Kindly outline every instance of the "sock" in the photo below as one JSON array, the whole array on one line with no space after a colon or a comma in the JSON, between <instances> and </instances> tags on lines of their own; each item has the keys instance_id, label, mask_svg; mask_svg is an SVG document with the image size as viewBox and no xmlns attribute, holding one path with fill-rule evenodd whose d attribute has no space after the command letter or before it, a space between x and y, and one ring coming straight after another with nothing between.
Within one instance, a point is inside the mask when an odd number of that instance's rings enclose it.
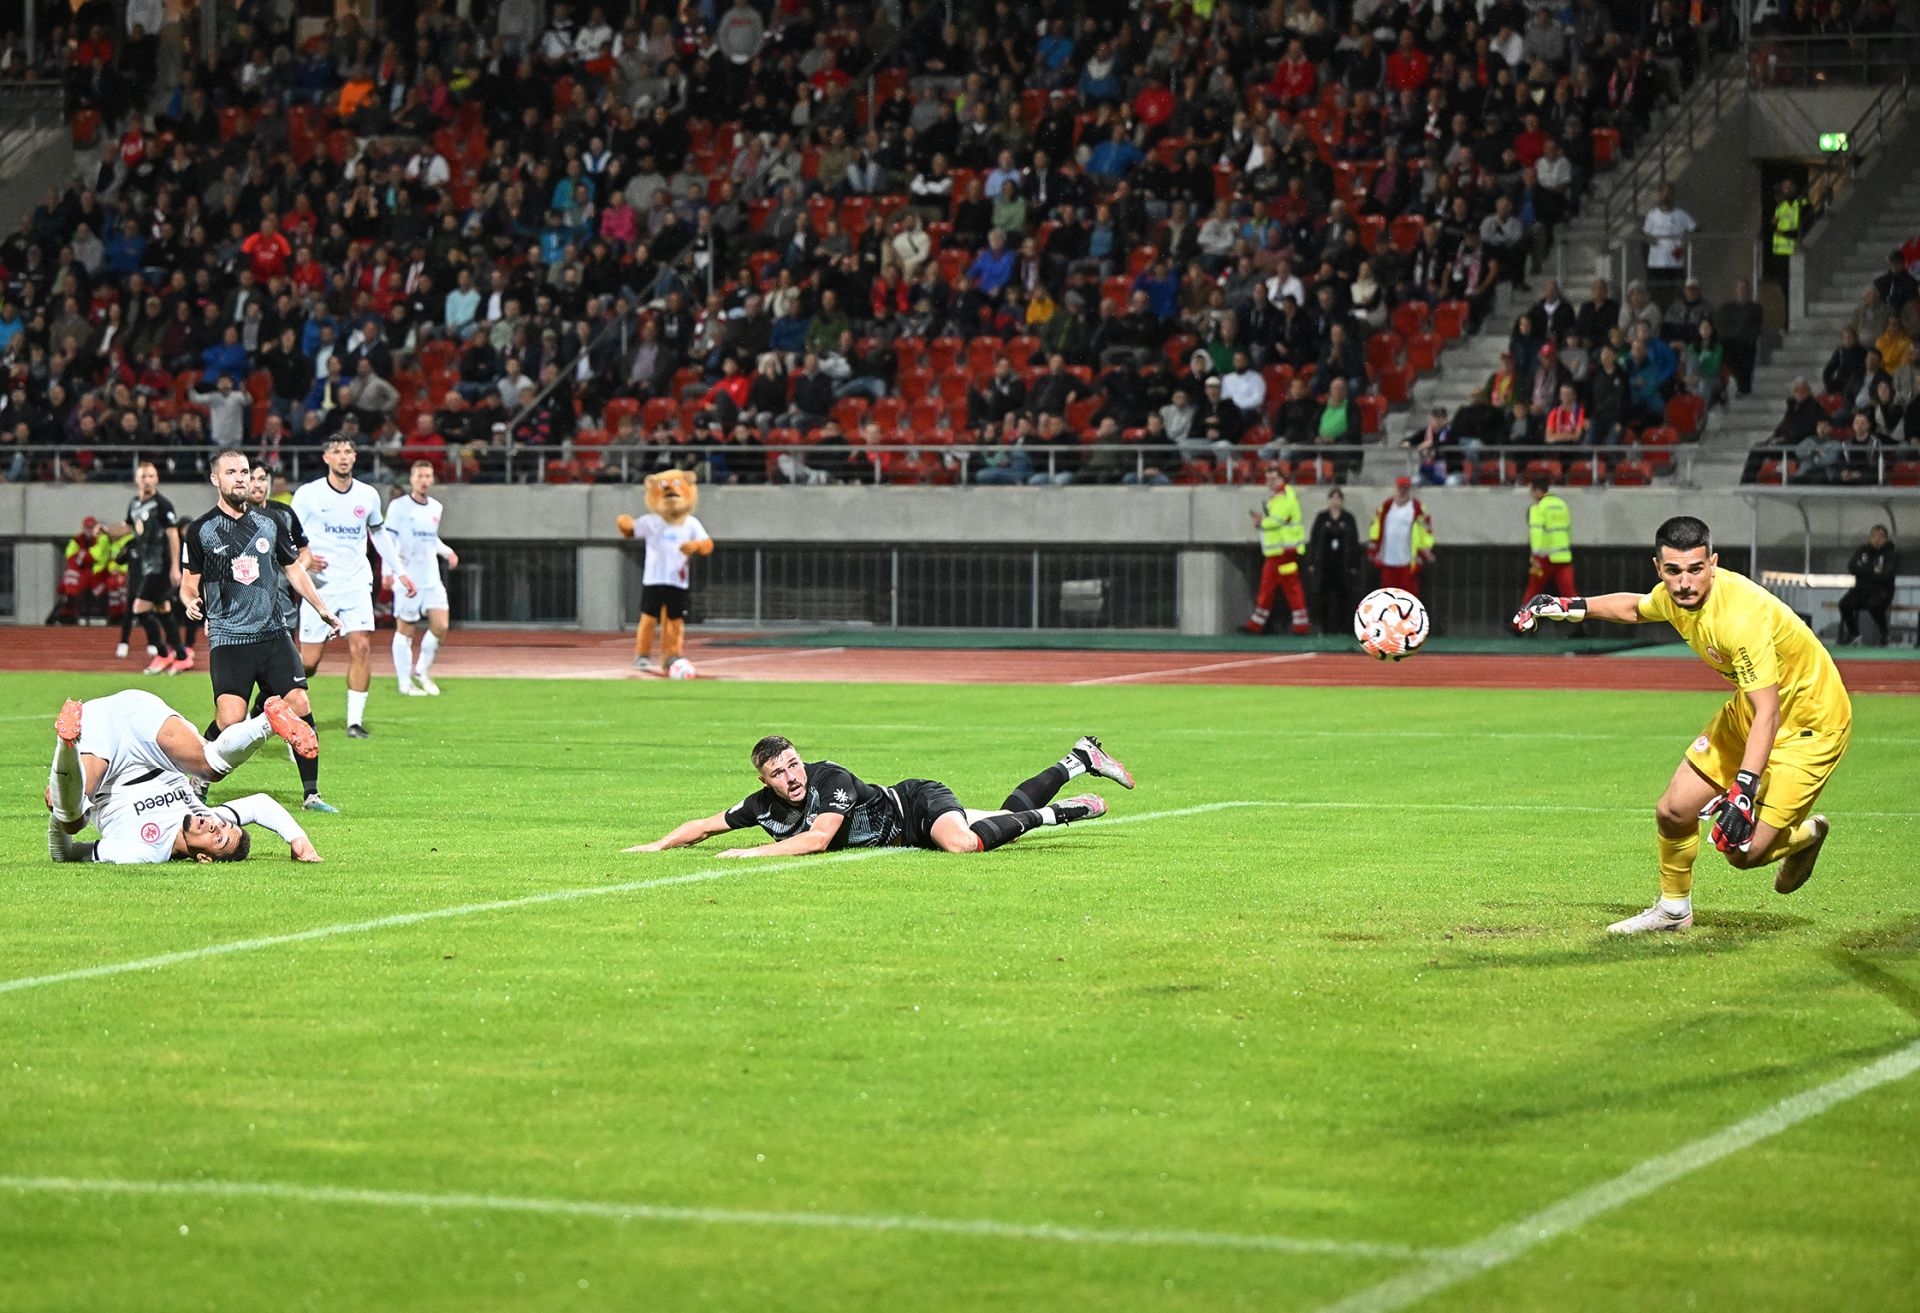
<instances>
[{"instance_id":1,"label":"sock","mask_svg":"<svg viewBox=\"0 0 1920 1313\"><path fill-rule=\"evenodd\" d=\"M54 803L54 816L60 820L69 822L79 819L82 813L84 789L84 774L77 747L57 738L52 762L49 783Z\"/></svg>"},{"instance_id":2,"label":"sock","mask_svg":"<svg viewBox=\"0 0 1920 1313\"><path fill-rule=\"evenodd\" d=\"M985 817L973 823L970 828L980 841L980 852L989 851L1015 840L1031 829L1048 823L1037 810L1021 810Z\"/></svg>"},{"instance_id":3,"label":"sock","mask_svg":"<svg viewBox=\"0 0 1920 1313\"><path fill-rule=\"evenodd\" d=\"M1042 806L1051 801L1070 779L1086 772L1086 765L1076 753L1069 754L1019 786L1003 801L1002 808L1008 811L1020 811Z\"/></svg>"},{"instance_id":4,"label":"sock","mask_svg":"<svg viewBox=\"0 0 1920 1313\"><path fill-rule=\"evenodd\" d=\"M1657 838L1660 872L1660 883L1663 904L1671 899L1677 905L1689 905L1694 863L1701 843L1699 831L1695 827L1685 837L1674 838L1662 833Z\"/></svg>"},{"instance_id":5,"label":"sock","mask_svg":"<svg viewBox=\"0 0 1920 1313\"><path fill-rule=\"evenodd\" d=\"M319 794L319 760L317 752L314 758L306 758L295 756L294 760L301 780L305 797ZM300 718L311 728L318 729L313 715L309 714Z\"/></svg>"},{"instance_id":6,"label":"sock","mask_svg":"<svg viewBox=\"0 0 1920 1313\"><path fill-rule=\"evenodd\" d=\"M396 632L392 641L392 653L397 679L403 689L412 683L413 650L410 638Z\"/></svg>"},{"instance_id":7,"label":"sock","mask_svg":"<svg viewBox=\"0 0 1920 1313\"><path fill-rule=\"evenodd\" d=\"M149 645L161 656L168 656L170 651L164 642L164 638L157 615L152 612L143 612L135 617L142 629Z\"/></svg>"},{"instance_id":8,"label":"sock","mask_svg":"<svg viewBox=\"0 0 1920 1313\"><path fill-rule=\"evenodd\" d=\"M159 624L167 645L160 650L172 652L176 659L185 660L187 655L186 646L181 640L178 618L170 611L158 613Z\"/></svg>"},{"instance_id":9,"label":"sock","mask_svg":"<svg viewBox=\"0 0 1920 1313\"><path fill-rule=\"evenodd\" d=\"M129 644L134 618L130 606L123 613L120 625L119 643L123 645Z\"/></svg>"},{"instance_id":10,"label":"sock","mask_svg":"<svg viewBox=\"0 0 1920 1313\"><path fill-rule=\"evenodd\" d=\"M264 714L243 720L230 726L206 743L204 751L209 767L216 776L224 776L245 762L273 732Z\"/></svg>"},{"instance_id":11,"label":"sock","mask_svg":"<svg viewBox=\"0 0 1920 1313\"><path fill-rule=\"evenodd\" d=\"M1803 849L1814 841L1816 830L1810 818L1803 820L1796 825L1777 833L1773 841L1762 855L1760 865L1766 865L1779 861Z\"/></svg>"},{"instance_id":12,"label":"sock","mask_svg":"<svg viewBox=\"0 0 1920 1313\"><path fill-rule=\"evenodd\" d=\"M362 724L368 693L364 691L347 690L347 722L350 726Z\"/></svg>"},{"instance_id":13,"label":"sock","mask_svg":"<svg viewBox=\"0 0 1920 1313\"><path fill-rule=\"evenodd\" d=\"M421 637L418 665L419 673L423 675L429 674L438 652L441 640L430 631Z\"/></svg>"}]
</instances>

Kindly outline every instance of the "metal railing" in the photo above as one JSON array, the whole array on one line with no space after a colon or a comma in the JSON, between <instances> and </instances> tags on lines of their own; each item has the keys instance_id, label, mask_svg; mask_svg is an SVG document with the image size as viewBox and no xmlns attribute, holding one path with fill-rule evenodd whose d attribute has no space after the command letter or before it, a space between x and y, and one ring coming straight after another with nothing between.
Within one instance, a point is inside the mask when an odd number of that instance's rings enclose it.
<instances>
[{"instance_id":1,"label":"metal railing","mask_svg":"<svg viewBox=\"0 0 1920 1313\"><path fill-rule=\"evenodd\" d=\"M1744 487L1777 488L1820 488L1843 492L1853 489L1871 490L1893 486L1911 486L1920 492L1920 448L1912 444L1874 444L1870 451L1853 450L1847 442L1836 463L1815 466L1810 459L1801 457L1798 443L1758 445L1749 452L1750 460L1757 458L1762 461L1752 480L1743 479ZM1895 478L1912 481L1896 484Z\"/></svg>"},{"instance_id":2,"label":"metal railing","mask_svg":"<svg viewBox=\"0 0 1920 1313\"><path fill-rule=\"evenodd\" d=\"M1634 237L1660 186L1682 173L1692 155L1711 137L1719 120L1728 115L1746 96L1747 84L1740 57L1732 54L1715 57L1672 110L1660 130L1652 135L1624 168L1618 171L1601 204L1602 231L1610 242Z\"/></svg>"},{"instance_id":3,"label":"metal railing","mask_svg":"<svg viewBox=\"0 0 1920 1313\"><path fill-rule=\"evenodd\" d=\"M1904 33L1799 36L1758 34L1750 38L1746 53L1745 80L1754 89L1868 84L1905 81L1920 62L1920 38Z\"/></svg>"}]
</instances>

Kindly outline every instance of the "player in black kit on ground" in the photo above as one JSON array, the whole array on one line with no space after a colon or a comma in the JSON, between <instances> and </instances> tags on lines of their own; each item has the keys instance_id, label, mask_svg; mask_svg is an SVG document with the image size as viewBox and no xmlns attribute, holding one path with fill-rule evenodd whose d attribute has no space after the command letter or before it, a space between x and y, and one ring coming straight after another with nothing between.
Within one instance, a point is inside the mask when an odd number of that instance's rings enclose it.
<instances>
[{"instance_id":1,"label":"player in black kit on ground","mask_svg":"<svg viewBox=\"0 0 1920 1313\"><path fill-rule=\"evenodd\" d=\"M763 787L723 813L685 822L657 841L629 848L628 852L651 852L699 843L712 836L758 824L774 842L722 852L721 857L789 856L861 847L907 846L957 853L989 851L1017 839L1031 829L1094 818L1106 813L1106 803L1098 794L1085 794L1054 804L1051 799L1077 774L1095 774L1133 788L1133 777L1120 762L1105 753L1094 736L1081 737L1067 755L1015 789L996 812L966 809L946 785L927 779L905 779L890 787L867 784L833 761L803 762L789 740L776 735L760 739L750 755Z\"/></svg>"},{"instance_id":2,"label":"player in black kit on ground","mask_svg":"<svg viewBox=\"0 0 1920 1313\"><path fill-rule=\"evenodd\" d=\"M280 581L283 573L293 591L313 605L323 621L338 631L337 621L323 603L299 559L299 550L279 520L249 504L250 463L245 455L235 448L215 454L210 477L218 495L215 507L191 523L183 537L183 600L187 614L197 620L204 614L210 654L209 667L216 700L216 725L221 729L244 720L256 685L284 699L297 716L313 725L305 673L285 622ZM307 810L336 811L319 797L317 759L298 758Z\"/></svg>"},{"instance_id":3,"label":"player in black kit on ground","mask_svg":"<svg viewBox=\"0 0 1920 1313\"><path fill-rule=\"evenodd\" d=\"M132 537L120 553L128 568L128 612L123 622L120 656L125 656L130 624L139 624L156 656L143 673L148 675L175 674L191 668L193 661L182 639L172 602L179 585L181 573L180 521L170 500L158 492L158 467L151 461L141 461L135 470L136 496L130 501L124 522L106 530L111 538Z\"/></svg>"}]
</instances>

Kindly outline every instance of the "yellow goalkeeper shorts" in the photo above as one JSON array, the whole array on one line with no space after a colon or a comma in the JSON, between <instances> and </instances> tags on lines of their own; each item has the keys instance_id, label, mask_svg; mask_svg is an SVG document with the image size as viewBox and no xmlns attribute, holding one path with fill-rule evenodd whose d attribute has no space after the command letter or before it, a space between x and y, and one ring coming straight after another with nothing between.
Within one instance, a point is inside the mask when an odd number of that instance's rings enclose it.
<instances>
[{"instance_id":1,"label":"yellow goalkeeper shorts","mask_svg":"<svg viewBox=\"0 0 1920 1313\"><path fill-rule=\"evenodd\" d=\"M1810 814L1831 773L1843 757L1850 739L1850 721L1835 729L1783 728L1778 735L1757 788L1756 819L1778 829L1787 829ZM1691 746L1685 757L1708 779L1723 788L1730 787L1741 766L1751 719L1751 708L1743 694L1725 705Z\"/></svg>"}]
</instances>

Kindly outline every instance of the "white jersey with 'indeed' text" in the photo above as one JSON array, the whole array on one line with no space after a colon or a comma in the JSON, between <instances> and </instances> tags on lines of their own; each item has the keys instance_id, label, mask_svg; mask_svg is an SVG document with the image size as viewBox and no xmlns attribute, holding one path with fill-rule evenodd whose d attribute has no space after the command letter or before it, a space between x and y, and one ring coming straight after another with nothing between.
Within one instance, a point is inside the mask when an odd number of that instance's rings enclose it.
<instances>
[{"instance_id":1,"label":"white jersey with 'indeed' text","mask_svg":"<svg viewBox=\"0 0 1920 1313\"><path fill-rule=\"evenodd\" d=\"M438 561L447 555L449 550L438 535L443 513L442 502L430 496L423 503L408 495L394 497L387 507L385 523L394 540L399 571L420 588L438 581Z\"/></svg>"},{"instance_id":2,"label":"white jersey with 'indeed' text","mask_svg":"<svg viewBox=\"0 0 1920 1313\"><path fill-rule=\"evenodd\" d=\"M335 488L325 476L301 486L293 496L293 508L307 534L312 555L326 562L325 569L312 570L317 586L327 595L344 591L371 591L374 581L367 554L369 535L384 524L379 495L367 484L355 478L344 493Z\"/></svg>"}]
</instances>

